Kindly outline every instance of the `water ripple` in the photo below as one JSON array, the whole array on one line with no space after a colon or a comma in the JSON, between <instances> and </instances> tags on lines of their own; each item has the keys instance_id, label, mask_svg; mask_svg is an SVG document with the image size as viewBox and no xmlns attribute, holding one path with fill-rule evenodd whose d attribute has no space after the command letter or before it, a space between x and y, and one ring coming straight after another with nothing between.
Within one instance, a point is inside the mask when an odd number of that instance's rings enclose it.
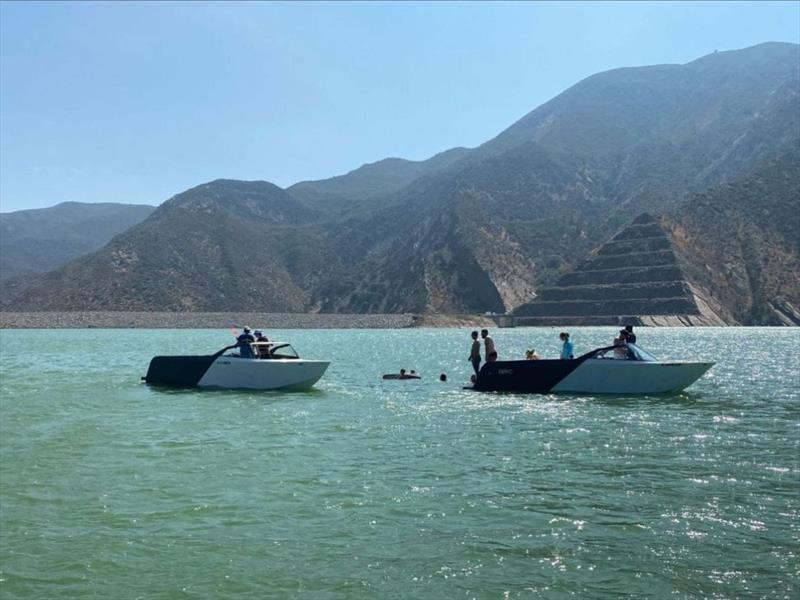
<instances>
[{"instance_id":1,"label":"water ripple","mask_svg":"<svg viewBox=\"0 0 800 600\"><path fill-rule=\"evenodd\" d=\"M181 598L441 598L796 597L800 590L800 413L798 332L778 329L642 329L643 345L662 357L720 360L710 374L685 393L662 397L531 396L475 393L461 389L471 373L465 358L467 331L279 331L305 354L332 359L332 367L313 394L154 390L137 382L153 353L183 353L188 338L194 347L216 347L228 342L223 331L0 331L0 594L3 598L102 597ZM544 328L499 331L495 337L503 356L521 355L528 346L555 355L558 333ZM604 345L611 332L599 327L573 331L578 346ZM413 367L425 377L415 382L383 382L381 373ZM449 374L447 384L435 379L441 371Z\"/></svg>"}]
</instances>

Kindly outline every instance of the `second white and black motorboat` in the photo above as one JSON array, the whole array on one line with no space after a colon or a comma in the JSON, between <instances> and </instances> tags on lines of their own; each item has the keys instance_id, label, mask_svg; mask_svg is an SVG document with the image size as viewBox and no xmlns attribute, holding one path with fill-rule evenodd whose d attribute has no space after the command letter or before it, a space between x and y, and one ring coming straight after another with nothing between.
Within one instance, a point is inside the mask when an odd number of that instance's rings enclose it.
<instances>
[{"instance_id":1,"label":"second white and black motorboat","mask_svg":"<svg viewBox=\"0 0 800 600\"><path fill-rule=\"evenodd\" d=\"M700 378L713 366L714 362L661 361L634 344L598 348L575 359L556 359L501 361L490 362L483 365L472 388L479 391L502 391L528 393L554 393L623 394L661 394L682 391Z\"/></svg>"}]
</instances>

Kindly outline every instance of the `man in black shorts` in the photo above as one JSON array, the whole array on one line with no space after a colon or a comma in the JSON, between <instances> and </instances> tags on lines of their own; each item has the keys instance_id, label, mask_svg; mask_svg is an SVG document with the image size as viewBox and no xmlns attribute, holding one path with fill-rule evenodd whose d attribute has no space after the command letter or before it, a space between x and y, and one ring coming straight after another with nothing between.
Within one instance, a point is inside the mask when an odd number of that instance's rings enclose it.
<instances>
[{"instance_id":1,"label":"man in black shorts","mask_svg":"<svg viewBox=\"0 0 800 600\"><path fill-rule=\"evenodd\" d=\"M479 373L480 367L481 358L480 349L480 343L478 339L478 335L479 335L477 331L473 331L471 334L472 340L471 350L470 355L468 359L471 362L476 375Z\"/></svg>"},{"instance_id":2,"label":"man in black shorts","mask_svg":"<svg viewBox=\"0 0 800 600\"><path fill-rule=\"evenodd\" d=\"M484 340L485 350L486 362L492 362L496 361L498 356L496 351L494 342L492 338L491 338L487 329L483 329L481 332L481 336Z\"/></svg>"}]
</instances>

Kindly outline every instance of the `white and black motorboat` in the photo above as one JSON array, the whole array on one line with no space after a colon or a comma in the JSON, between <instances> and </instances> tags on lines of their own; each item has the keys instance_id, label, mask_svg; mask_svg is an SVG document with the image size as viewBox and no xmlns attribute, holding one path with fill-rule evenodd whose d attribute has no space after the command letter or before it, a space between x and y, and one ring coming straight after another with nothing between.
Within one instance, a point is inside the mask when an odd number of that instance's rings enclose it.
<instances>
[{"instance_id":1,"label":"white and black motorboat","mask_svg":"<svg viewBox=\"0 0 800 600\"><path fill-rule=\"evenodd\" d=\"M658 394L682 391L700 378L713 366L714 362L661 361L634 344L597 348L577 358L568 360L556 359L497 361L484 364L479 373L472 389L480 391L496 391L528 393L577 393L600 394Z\"/></svg>"},{"instance_id":2,"label":"white and black motorboat","mask_svg":"<svg viewBox=\"0 0 800 600\"><path fill-rule=\"evenodd\" d=\"M310 388L322 377L330 363L326 361L301 359L289 343L273 342L255 342L229 346L211 355L187 356L156 356L151 360L146 376L142 378L148 384L183 387L220 388L266 390L302 390Z\"/></svg>"}]
</instances>

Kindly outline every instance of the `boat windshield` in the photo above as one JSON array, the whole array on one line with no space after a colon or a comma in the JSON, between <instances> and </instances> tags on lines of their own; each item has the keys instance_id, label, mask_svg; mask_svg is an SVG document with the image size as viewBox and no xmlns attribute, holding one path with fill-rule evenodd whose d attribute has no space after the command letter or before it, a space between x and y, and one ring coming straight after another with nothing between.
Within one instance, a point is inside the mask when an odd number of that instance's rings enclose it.
<instances>
[{"instance_id":1,"label":"boat windshield","mask_svg":"<svg viewBox=\"0 0 800 600\"><path fill-rule=\"evenodd\" d=\"M627 346L632 353L636 356L636 360L639 360L649 362L656 362L659 360L657 358L648 352L640 348L636 345L628 342Z\"/></svg>"},{"instance_id":2,"label":"boat windshield","mask_svg":"<svg viewBox=\"0 0 800 600\"><path fill-rule=\"evenodd\" d=\"M225 356L255 359L296 359L300 358L298 354L290 344L279 342L253 342L244 346L240 344L233 345L225 348L218 354L221 354L228 350L238 350L238 352L229 353Z\"/></svg>"},{"instance_id":3,"label":"boat windshield","mask_svg":"<svg viewBox=\"0 0 800 600\"><path fill-rule=\"evenodd\" d=\"M607 359L632 360L646 362L656 362L659 360L651 354L640 348L634 344L629 343L623 346L618 346L605 348L594 351L592 358Z\"/></svg>"},{"instance_id":4,"label":"boat windshield","mask_svg":"<svg viewBox=\"0 0 800 600\"><path fill-rule=\"evenodd\" d=\"M299 356L292 346L287 343L272 343L270 350L270 357L276 359L297 359Z\"/></svg>"}]
</instances>

